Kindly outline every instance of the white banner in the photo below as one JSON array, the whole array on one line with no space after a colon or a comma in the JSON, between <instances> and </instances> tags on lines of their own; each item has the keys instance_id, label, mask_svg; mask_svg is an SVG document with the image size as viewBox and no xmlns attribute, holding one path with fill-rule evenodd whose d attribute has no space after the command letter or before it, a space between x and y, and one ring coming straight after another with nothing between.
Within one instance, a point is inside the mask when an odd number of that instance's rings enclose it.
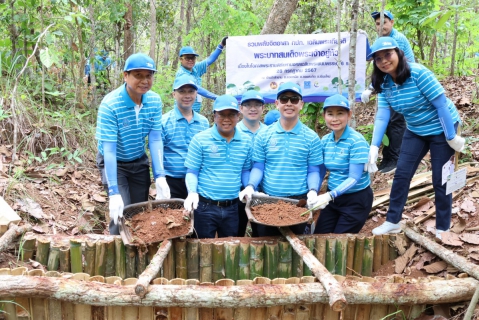
<instances>
[{"instance_id":1,"label":"white banner","mask_svg":"<svg viewBox=\"0 0 479 320\"><path fill-rule=\"evenodd\" d=\"M301 86L304 102L319 102L332 95L338 93L339 80L337 63L341 63L342 94L347 96L347 87L349 72L349 44L350 36L348 32L341 32L341 61L338 61L338 54L337 33L297 35L280 34L276 35L240 36L228 38L226 54L226 93L240 98L245 91L252 89L256 89L264 95L266 102L274 102L279 85L284 82L294 82ZM356 58L356 77L354 86L357 100L365 88L366 56L366 35L358 34Z\"/></svg>"}]
</instances>

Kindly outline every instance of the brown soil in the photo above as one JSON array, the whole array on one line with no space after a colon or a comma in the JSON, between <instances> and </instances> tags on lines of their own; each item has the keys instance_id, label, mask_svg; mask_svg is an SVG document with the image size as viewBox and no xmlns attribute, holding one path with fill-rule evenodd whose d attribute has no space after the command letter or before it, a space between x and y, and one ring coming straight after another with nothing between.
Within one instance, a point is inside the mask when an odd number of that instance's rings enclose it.
<instances>
[{"instance_id":1,"label":"brown soil","mask_svg":"<svg viewBox=\"0 0 479 320\"><path fill-rule=\"evenodd\" d=\"M275 203L270 203L258 205L251 208L251 211L253 215L260 223L271 226L288 226L303 223L308 221L309 213L302 216L300 215L308 210L303 207L298 207L297 205L286 202L280 200Z\"/></svg>"},{"instance_id":2,"label":"brown soil","mask_svg":"<svg viewBox=\"0 0 479 320\"><path fill-rule=\"evenodd\" d=\"M131 221L127 222L127 226L130 230L133 237L138 238L145 243L152 243L159 242L166 239L170 239L187 235L191 228L191 219L186 219L182 209L174 209L156 208L151 211L143 212L132 217Z\"/></svg>"}]
</instances>

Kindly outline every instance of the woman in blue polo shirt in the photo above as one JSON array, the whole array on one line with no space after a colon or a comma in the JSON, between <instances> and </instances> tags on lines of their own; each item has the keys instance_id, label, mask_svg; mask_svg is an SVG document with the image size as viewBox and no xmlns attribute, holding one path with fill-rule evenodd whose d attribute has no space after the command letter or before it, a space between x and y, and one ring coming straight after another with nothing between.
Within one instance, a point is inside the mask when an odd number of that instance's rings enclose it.
<instances>
[{"instance_id":1,"label":"woman in blue polo shirt","mask_svg":"<svg viewBox=\"0 0 479 320\"><path fill-rule=\"evenodd\" d=\"M403 51L399 49L396 41L390 37L381 37L376 40L368 57L374 59L374 67L372 75L372 85L378 93L378 112L375 119L373 136L369 156L368 171L373 172L377 169L375 164L378 156L378 149L385 131L390 115L390 108L404 115L407 127L403 137L403 141L390 195L390 203L385 223L372 230L373 234L397 233L401 231L400 224L403 209L407 199L410 183L419 164L428 151L431 153L432 179L435 195L436 217L436 237L440 239L442 231L449 231L452 205L452 194L446 195L446 184L442 184L442 167L453 156L455 151L459 152L464 149L465 140L455 133L461 117L453 103L445 96L444 90L431 71L419 64L408 62Z\"/></svg>"},{"instance_id":2,"label":"woman in blue polo shirt","mask_svg":"<svg viewBox=\"0 0 479 320\"><path fill-rule=\"evenodd\" d=\"M320 165L321 181L327 171L330 172L327 192L318 196L316 203L310 203L309 208L316 207L322 210L313 233L358 233L364 225L372 207L373 193L370 187L369 173L363 171L365 164L368 160L369 146L363 136L347 125L352 115L348 101L344 96L337 94L326 99L323 108L323 113L327 127L333 131L322 138L324 164Z\"/></svg>"}]
</instances>

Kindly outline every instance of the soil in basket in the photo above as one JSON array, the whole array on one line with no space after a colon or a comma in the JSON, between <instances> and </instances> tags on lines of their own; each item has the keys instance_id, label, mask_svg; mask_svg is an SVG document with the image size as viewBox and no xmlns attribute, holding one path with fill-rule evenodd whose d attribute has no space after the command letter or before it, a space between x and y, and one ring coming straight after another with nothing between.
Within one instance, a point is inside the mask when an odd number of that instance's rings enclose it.
<instances>
[{"instance_id":1,"label":"soil in basket","mask_svg":"<svg viewBox=\"0 0 479 320\"><path fill-rule=\"evenodd\" d=\"M303 207L299 207L293 204L279 200L281 201L274 203L266 203L251 207L251 211L254 217L261 223L266 225L279 226L287 226L307 222L309 217L309 212L303 216L300 215L309 209Z\"/></svg>"},{"instance_id":2,"label":"soil in basket","mask_svg":"<svg viewBox=\"0 0 479 320\"><path fill-rule=\"evenodd\" d=\"M152 243L181 236L188 234L192 221L184 219L184 214L182 209L176 209L156 208L151 211L143 212L133 216L129 223L130 232L134 238L138 238L145 243Z\"/></svg>"}]
</instances>

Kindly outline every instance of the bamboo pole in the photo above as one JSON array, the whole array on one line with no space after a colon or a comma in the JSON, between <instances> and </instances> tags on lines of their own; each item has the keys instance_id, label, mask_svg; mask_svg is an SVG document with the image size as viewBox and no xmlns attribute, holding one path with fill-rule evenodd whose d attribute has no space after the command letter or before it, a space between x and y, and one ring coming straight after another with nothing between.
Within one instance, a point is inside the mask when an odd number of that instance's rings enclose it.
<instances>
[{"instance_id":1,"label":"bamboo pole","mask_svg":"<svg viewBox=\"0 0 479 320\"><path fill-rule=\"evenodd\" d=\"M193 240L189 239L187 242L187 271L188 279L195 279L199 280L199 241L197 240Z\"/></svg>"},{"instance_id":2,"label":"bamboo pole","mask_svg":"<svg viewBox=\"0 0 479 320\"><path fill-rule=\"evenodd\" d=\"M47 266L50 247L50 240L46 239L38 239L37 242L36 261L45 266Z\"/></svg>"},{"instance_id":3,"label":"bamboo pole","mask_svg":"<svg viewBox=\"0 0 479 320\"><path fill-rule=\"evenodd\" d=\"M215 318L213 319L220 320L228 320L233 319L234 315L234 309L232 308L216 308L215 311ZM216 281L215 286L223 286L230 287L235 285L235 281L231 279L223 279ZM229 248L225 245L225 251L226 253L229 249L233 249L234 248Z\"/></svg>"},{"instance_id":4,"label":"bamboo pole","mask_svg":"<svg viewBox=\"0 0 479 320\"><path fill-rule=\"evenodd\" d=\"M212 282L212 262L212 244L210 243L204 243L200 242L200 259L199 257L200 265L200 283L207 282Z\"/></svg>"},{"instance_id":5,"label":"bamboo pole","mask_svg":"<svg viewBox=\"0 0 479 320\"><path fill-rule=\"evenodd\" d=\"M138 275L142 274L144 270L145 270L147 266L148 254L148 250L146 245L142 244L137 247L137 251L138 255L137 254L136 274Z\"/></svg>"},{"instance_id":6,"label":"bamboo pole","mask_svg":"<svg viewBox=\"0 0 479 320\"><path fill-rule=\"evenodd\" d=\"M286 304L288 305L281 306L283 310L283 314L281 319L288 320L295 320L296 318L296 304ZM285 284L299 284L300 282L300 278L298 277L290 277L292 278L285 279Z\"/></svg>"},{"instance_id":7,"label":"bamboo pole","mask_svg":"<svg viewBox=\"0 0 479 320\"><path fill-rule=\"evenodd\" d=\"M278 305L274 306L271 306L266 308L266 319L284 319L284 317L283 313L286 306ZM271 280L270 284L275 285L282 285L286 284L287 279L283 278L276 278Z\"/></svg>"},{"instance_id":8,"label":"bamboo pole","mask_svg":"<svg viewBox=\"0 0 479 320\"><path fill-rule=\"evenodd\" d=\"M394 234L390 234L389 236L389 240L388 244L389 248L389 260L395 260L397 257L398 256L397 251L394 245L396 239L396 235Z\"/></svg>"},{"instance_id":9,"label":"bamboo pole","mask_svg":"<svg viewBox=\"0 0 479 320\"><path fill-rule=\"evenodd\" d=\"M264 276L270 279L273 279L277 277L277 271L278 263L279 255L278 257L279 251L278 243L275 241L269 241L265 243L265 248L264 271Z\"/></svg>"},{"instance_id":10,"label":"bamboo pole","mask_svg":"<svg viewBox=\"0 0 479 320\"><path fill-rule=\"evenodd\" d=\"M389 240L389 235L387 234L383 235L382 236L382 248L381 261L381 265L383 265L389 262L389 247L390 249Z\"/></svg>"},{"instance_id":11,"label":"bamboo pole","mask_svg":"<svg viewBox=\"0 0 479 320\"><path fill-rule=\"evenodd\" d=\"M163 277L167 278L167 279L171 280L174 278L176 278L175 273L176 269L175 264L175 259L174 250L169 250L169 251L163 263ZM174 241L173 240L172 246L174 245Z\"/></svg>"},{"instance_id":12,"label":"bamboo pole","mask_svg":"<svg viewBox=\"0 0 479 320\"><path fill-rule=\"evenodd\" d=\"M345 237L339 237L341 238L337 238L336 242L335 255L335 264L336 264L335 268L336 274L344 276L346 275L347 254L348 244L348 239Z\"/></svg>"},{"instance_id":13,"label":"bamboo pole","mask_svg":"<svg viewBox=\"0 0 479 320\"><path fill-rule=\"evenodd\" d=\"M15 304L14 297L5 297L2 302L1 300L0 303L0 314L2 314L1 310L2 311L6 314L6 320L17 320L17 307ZM4 268L0 269L0 275L11 275L11 269L9 268Z\"/></svg>"},{"instance_id":14,"label":"bamboo pole","mask_svg":"<svg viewBox=\"0 0 479 320\"><path fill-rule=\"evenodd\" d=\"M291 277L297 277L299 278L303 276L304 269L303 268L304 262L302 258L296 251L292 250L292 270Z\"/></svg>"},{"instance_id":15,"label":"bamboo pole","mask_svg":"<svg viewBox=\"0 0 479 320\"><path fill-rule=\"evenodd\" d=\"M310 251L310 252L314 254L315 246L315 238L313 237L307 237L304 241L304 242L306 246ZM311 276L313 275L311 269L303 262L303 276ZM296 253L295 250L294 252Z\"/></svg>"},{"instance_id":16,"label":"bamboo pole","mask_svg":"<svg viewBox=\"0 0 479 320\"><path fill-rule=\"evenodd\" d=\"M238 276L238 280L249 279L250 273L250 245L249 243L241 242L239 245L239 261Z\"/></svg>"},{"instance_id":17,"label":"bamboo pole","mask_svg":"<svg viewBox=\"0 0 479 320\"><path fill-rule=\"evenodd\" d=\"M46 319L47 315L47 300L42 297L36 296L30 298L30 309L31 315L33 315L39 318L40 319ZM45 273L41 270L31 270L27 273L29 277L44 277Z\"/></svg>"},{"instance_id":18,"label":"bamboo pole","mask_svg":"<svg viewBox=\"0 0 479 320\"><path fill-rule=\"evenodd\" d=\"M209 320L214 319L214 311L213 307L207 307L199 308L199 320ZM215 287L213 283L209 282L202 282L204 283L200 283L200 290L204 290L202 289L207 288ZM200 253L201 251L201 242L200 244ZM201 269L200 271L200 278L201 276ZM208 276L211 277L211 275ZM201 260L201 255L200 258Z\"/></svg>"},{"instance_id":19,"label":"bamboo pole","mask_svg":"<svg viewBox=\"0 0 479 320\"><path fill-rule=\"evenodd\" d=\"M186 246L186 242L187 241L178 239L174 241L175 247L175 255L176 277L179 278L186 279L188 278L187 267L187 257Z\"/></svg>"},{"instance_id":20,"label":"bamboo pole","mask_svg":"<svg viewBox=\"0 0 479 320\"><path fill-rule=\"evenodd\" d=\"M346 275L352 275L353 273L354 257L356 241L356 237L352 236L349 236L347 242L347 247L348 245L347 252L346 271Z\"/></svg>"},{"instance_id":21,"label":"bamboo pole","mask_svg":"<svg viewBox=\"0 0 479 320\"><path fill-rule=\"evenodd\" d=\"M126 277L126 249L120 237L115 237L114 241L115 243L115 275L123 279L127 278Z\"/></svg>"},{"instance_id":22,"label":"bamboo pole","mask_svg":"<svg viewBox=\"0 0 479 320\"><path fill-rule=\"evenodd\" d=\"M279 261L278 266L278 272L277 274L279 278L288 278L292 276L292 249L290 244L286 241L279 241L278 244ZM298 261L297 259L295 267L297 268L298 266Z\"/></svg>"},{"instance_id":23,"label":"bamboo pole","mask_svg":"<svg viewBox=\"0 0 479 320\"><path fill-rule=\"evenodd\" d=\"M224 242L214 242L213 245L212 260L213 264L212 273L212 280L214 283L219 280L225 278L225 265Z\"/></svg>"},{"instance_id":24,"label":"bamboo pole","mask_svg":"<svg viewBox=\"0 0 479 320\"><path fill-rule=\"evenodd\" d=\"M372 274L373 267L374 245L374 236L368 236L370 237L365 237L364 242L364 249L361 275L366 276L370 277Z\"/></svg>"},{"instance_id":25,"label":"bamboo pole","mask_svg":"<svg viewBox=\"0 0 479 320\"><path fill-rule=\"evenodd\" d=\"M281 227L283 228L279 228L284 237L290 242L294 250L301 256L302 256L304 261L309 267L327 291L329 295L329 303L332 309L336 311L343 310L347 306L347 302L343 292L339 284L328 271L314 256L304 245L290 229Z\"/></svg>"},{"instance_id":26,"label":"bamboo pole","mask_svg":"<svg viewBox=\"0 0 479 320\"><path fill-rule=\"evenodd\" d=\"M70 240L70 254L71 268L70 268L72 273L82 273L83 271L82 260L81 243L77 241L73 240Z\"/></svg>"},{"instance_id":27,"label":"bamboo pole","mask_svg":"<svg viewBox=\"0 0 479 320\"><path fill-rule=\"evenodd\" d=\"M91 241L86 241L85 246L84 259L85 263L84 268L84 272L92 276L95 275L95 263L96 247L96 243Z\"/></svg>"},{"instance_id":28,"label":"bamboo pole","mask_svg":"<svg viewBox=\"0 0 479 320\"><path fill-rule=\"evenodd\" d=\"M254 307L256 308L251 308L250 313L251 319L266 319L267 309L266 307ZM271 283L271 279L264 277L258 277L253 280L253 284L257 285L261 284L268 285ZM266 247L265 250L266 251ZM266 252L265 253L266 256Z\"/></svg>"},{"instance_id":29,"label":"bamboo pole","mask_svg":"<svg viewBox=\"0 0 479 320\"><path fill-rule=\"evenodd\" d=\"M382 235L378 235L380 236L374 236L373 244L374 248L373 255L373 272L375 272L380 269L381 265L382 258L382 254L383 240Z\"/></svg>"},{"instance_id":30,"label":"bamboo pole","mask_svg":"<svg viewBox=\"0 0 479 320\"><path fill-rule=\"evenodd\" d=\"M236 281L238 277L239 270L238 270L240 254L239 241L230 241L225 243L224 249L225 257L224 255L225 264L224 262L225 268L225 274L226 278Z\"/></svg>"},{"instance_id":31,"label":"bamboo pole","mask_svg":"<svg viewBox=\"0 0 479 320\"><path fill-rule=\"evenodd\" d=\"M168 309L167 307L159 306L155 306L154 309L155 316L156 314L158 319L159 318L164 317L162 318L167 319L168 315ZM167 285L169 281L166 278L162 277L158 277L160 278L153 279L152 282L155 285L161 286L163 285ZM159 247L159 244L156 248L157 251ZM110 319L113 320L117 320L115 319ZM122 318L117 318L120 319Z\"/></svg>"},{"instance_id":32,"label":"bamboo pole","mask_svg":"<svg viewBox=\"0 0 479 320\"><path fill-rule=\"evenodd\" d=\"M357 236L354 251L354 255L353 270L355 275L361 275L362 273L362 268L364 252L364 245L365 237L363 236Z\"/></svg>"},{"instance_id":33,"label":"bamboo pole","mask_svg":"<svg viewBox=\"0 0 479 320\"><path fill-rule=\"evenodd\" d=\"M259 241L251 241L250 246L250 275L249 279L252 280L257 277L262 277L264 274L263 269L264 271L264 251L265 253L264 243Z\"/></svg>"},{"instance_id":34,"label":"bamboo pole","mask_svg":"<svg viewBox=\"0 0 479 320\"><path fill-rule=\"evenodd\" d=\"M113 238L105 241L105 246L106 254L105 252L106 257L105 272L105 277L115 276L115 243Z\"/></svg>"},{"instance_id":35,"label":"bamboo pole","mask_svg":"<svg viewBox=\"0 0 479 320\"><path fill-rule=\"evenodd\" d=\"M52 271L54 271L58 270L60 261L60 247L56 246L53 245L50 249L50 252L48 258L47 266L47 270Z\"/></svg>"},{"instance_id":36,"label":"bamboo pole","mask_svg":"<svg viewBox=\"0 0 479 320\"><path fill-rule=\"evenodd\" d=\"M336 252L335 254L336 246L336 238L327 238L326 241L326 257L325 266L328 271L332 274L336 274L335 265L336 261L335 260Z\"/></svg>"},{"instance_id":37,"label":"bamboo pole","mask_svg":"<svg viewBox=\"0 0 479 320\"><path fill-rule=\"evenodd\" d=\"M169 307L168 310L168 319L171 320L182 320L183 318L183 312L182 308L178 307ZM184 279L176 278L169 281L170 286L171 285L182 286L186 285L186 280ZM174 250L170 250L171 253Z\"/></svg>"},{"instance_id":38,"label":"bamboo pole","mask_svg":"<svg viewBox=\"0 0 479 320\"><path fill-rule=\"evenodd\" d=\"M198 320L199 314L199 309L197 308L186 308L184 309L185 313L184 320ZM199 280L195 279L189 279L185 281L185 284L189 286L199 286ZM187 247L188 249L188 245L187 243Z\"/></svg>"},{"instance_id":39,"label":"bamboo pole","mask_svg":"<svg viewBox=\"0 0 479 320\"><path fill-rule=\"evenodd\" d=\"M96 242L95 259L94 275L98 275L105 276L106 266L106 244L105 242L100 240Z\"/></svg>"},{"instance_id":40,"label":"bamboo pole","mask_svg":"<svg viewBox=\"0 0 479 320\"><path fill-rule=\"evenodd\" d=\"M106 308L107 320L112 320L123 319L123 312L122 308L111 306L107 306ZM118 280L121 284L122 279L116 276L112 276L110 277L105 278L105 283L110 284L114 284Z\"/></svg>"},{"instance_id":41,"label":"bamboo pole","mask_svg":"<svg viewBox=\"0 0 479 320\"><path fill-rule=\"evenodd\" d=\"M234 320L248 320L252 319L250 316L250 308L248 307L239 307L234 309ZM239 279L236 284L237 286L248 285L252 285L254 281L247 279Z\"/></svg>"},{"instance_id":42,"label":"bamboo pole","mask_svg":"<svg viewBox=\"0 0 479 320\"><path fill-rule=\"evenodd\" d=\"M136 276L136 258L137 252L136 247L130 245L126 245L125 247L126 265L126 278L135 278Z\"/></svg>"},{"instance_id":43,"label":"bamboo pole","mask_svg":"<svg viewBox=\"0 0 479 320\"><path fill-rule=\"evenodd\" d=\"M323 265L325 265L326 257L326 238L322 236L320 236L316 238L315 247L315 256L319 262L320 263Z\"/></svg>"},{"instance_id":44,"label":"bamboo pole","mask_svg":"<svg viewBox=\"0 0 479 320\"><path fill-rule=\"evenodd\" d=\"M0 237L0 252L6 250L13 241L15 239L22 234L28 231L31 231L31 227L32 228L30 224L26 224L20 227L12 223L11 223L8 230ZM48 256L48 251L47 253L47 258ZM46 261L45 264L43 265L46 265Z\"/></svg>"},{"instance_id":45,"label":"bamboo pole","mask_svg":"<svg viewBox=\"0 0 479 320\"><path fill-rule=\"evenodd\" d=\"M60 247L59 252L59 271L62 272L70 272L70 248L65 246L66 247Z\"/></svg>"},{"instance_id":46,"label":"bamboo pole","mask_svg":"<svg viewBox=\"0 0 479 320\"><path fill-rule=\"evenodd\" d=\"M21 257L22 261L26 262L33 258L33 253L35 250L36 243L36 239L35 238L31 238L29 239L25 239L23 243L22 248Z\"/></svg>"},{"instance_id":47,"label":"bamboo pole","mask_svg":"<svg viewBox=\"0 0 479 320\"><path fill-rule=\"evenodd\" d=\"M148 266L141 275L140 275L135 287L135 293L139 296L143 298L146 294L148 290L149 283L157 276L166 257L172 246L171 240L164 240L155 255Z\"/></svg>"},{"instance_id":48,"label":"bamboo pole","mask_svg":"<svg viewBox=\"0 0 479 320\"><path fill-rule=\"evenodd\" d=\"M296 306L296 319L301 320L307 320L311 318L311 314L313 310L313 305L311 304L301 304ZM316 279L314 276L304 276L300 278L300 283L314 283Z\"/></svg>"}]
</instances>

